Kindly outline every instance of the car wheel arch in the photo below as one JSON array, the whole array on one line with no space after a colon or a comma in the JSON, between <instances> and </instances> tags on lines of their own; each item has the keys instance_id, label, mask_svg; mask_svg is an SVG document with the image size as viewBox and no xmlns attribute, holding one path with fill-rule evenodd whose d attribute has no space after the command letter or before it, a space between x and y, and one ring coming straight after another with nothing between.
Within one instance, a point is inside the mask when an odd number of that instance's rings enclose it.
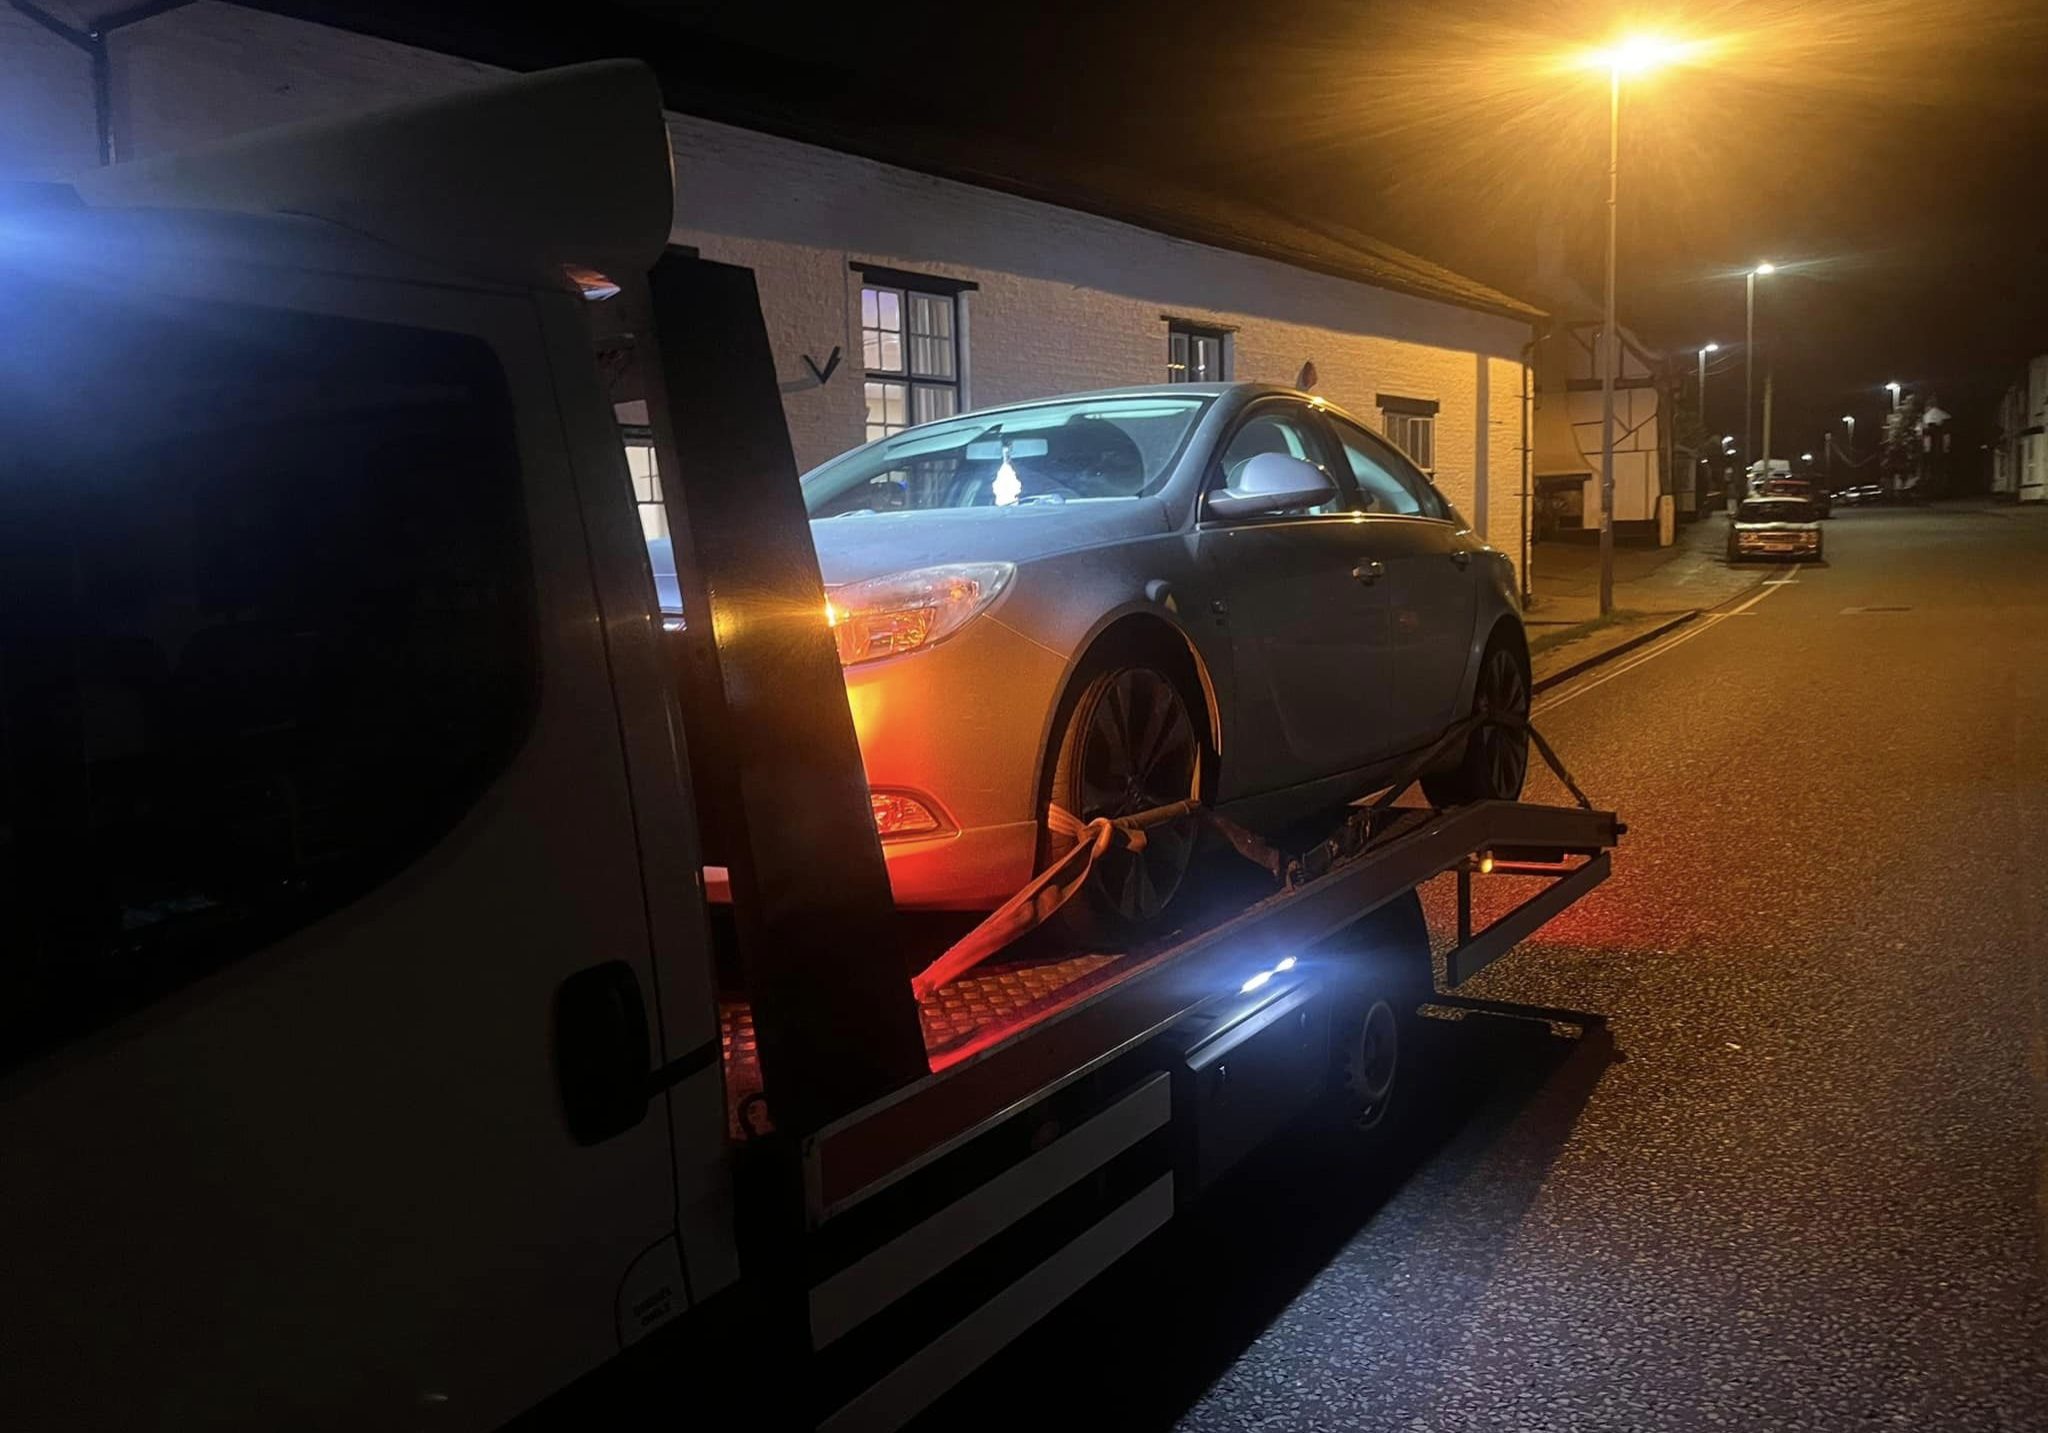
<instances>
[{"instance_id":1,"label":"car wheel arch","mask_svg":"<svg viewBox=\"0 0 2048 1433\"><path fill-rule=\"evenodd\" d=\"M1202 706L1212 768L1203 774L1203 799L1212 800L1217 789L1215 765L1220 765L1224 748L1220 696L1211 669L1196 643L1181 627L1150 610L1138 609L1107 614L1082 642L1078 643L1061 679L1055 699L1047 709L1040 741L1037 787L1042 804L1050 780L1059 726L1087 679L1092 664L1105 653L1121 648L1133 652L1153 652L1184 666L1183 675L1191 679Z\"/></svg>"},{"instance_id":2,"label":"car wheel arch","mask_svg":"<svg viewBox=\"0 0 2048 1433\"><path fill-rule=\"evenodd\" d=\"M1504 632L1510 637L1521 659L1525 671L1530 671L1531 661L1525 628L1517 615L1511 612L1497 613L1491 624L1481 629L1475 624L1474 639L1468 656L1467 669L1460 689L1457 712L1468 712L1475 698L1481 667L1486 653L1496 636Z\"/></svg>"}]
</instances>

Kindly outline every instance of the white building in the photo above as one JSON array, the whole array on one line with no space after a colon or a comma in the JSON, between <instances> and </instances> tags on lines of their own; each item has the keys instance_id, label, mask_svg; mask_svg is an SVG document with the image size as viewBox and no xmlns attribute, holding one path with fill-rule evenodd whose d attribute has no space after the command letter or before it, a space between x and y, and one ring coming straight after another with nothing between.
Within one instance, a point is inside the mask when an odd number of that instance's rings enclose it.
<instances>
[{"instance_id":1,"label":"white building","mask_svg":"<svg viewBox=\"0 0 2048 1433\"><path fill-rule=\"evenodd\" d=\"M676 162L677 242L756 272L799 464L808 468L876 434L924 417L1062 391L1175 379L1230 378L1301 384L1381 427L1432 472L1440 488L1495 545L1521 560L1527 528L1527 361L1539 310L1363 236L1318 229L1219 200L1127 185L1116 195L990 177L940 178L917 155L887 154L897 164L679 114L669 120ZM0 83L10 121L0 129L0 179L56 179L101 157L135 158L273 124L404 101L476 83L496 72L465 59L211 0L201 0L121 26L106 37L100 88L86 49L0 4ZM84 31L94 7L47 0L44 7Z\"/></svg>"},{"instance_id":2,"label":"white building","mask_svg":"<svg viewBox=\"0 0 2048 1433\"><path fill-rule=\"evenodd\" d=\"M1599 529L1603 454L1604 400L1598 360L1599 322L1576 320L1559 324L1538 347L1535 370L1533 483L1545 511L1537 526L1548 536ZM1620 325L1621 355L1615 386L1615 522L1670 541L1662 502L1673 486L1669 425L1664 421L1671 396L1661 359Z\"/></svg>"},{"instance_id":3,"label":"white building","mask_svg":"<svg viewBox=\"0 0 2048 1433\"><path fill-rule=\"evenodd\" d=\"M2013 497L2023 502L2048 500L2048 354L2031 358L2002 396L1998 410L1998 433L1993 445L1992 492Z\"/></svg>"}]
</instances>

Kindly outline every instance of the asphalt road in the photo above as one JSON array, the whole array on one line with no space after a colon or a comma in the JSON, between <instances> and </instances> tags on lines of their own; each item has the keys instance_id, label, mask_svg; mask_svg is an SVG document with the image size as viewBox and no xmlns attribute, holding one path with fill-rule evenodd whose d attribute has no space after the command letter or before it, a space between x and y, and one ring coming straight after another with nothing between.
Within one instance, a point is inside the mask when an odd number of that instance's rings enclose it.
<instances>
[{"instance_id":1,"label":"asphalt road","mask_svg":"<svg viewBox=\"0 0 2048 1433\"><path fill-rule=\"evenodd\" d=\"M939 1426L1227 1429L2048 1429L2048 606L2048 512L1982 509L1845 511L1828 525L1828 565L1790 572L1667 640L1546 694L1537 719L1591 795L1630 823L1611 882L1467 988L1473 993L1606 1015L1574 1040L1537 1024L1472 1017L1445 1029L1445 1089L1413 1151L1384 1166L1360 1169L1310 1140L1283 1140L934 1411Z\"/></svg>"}]
</instances>

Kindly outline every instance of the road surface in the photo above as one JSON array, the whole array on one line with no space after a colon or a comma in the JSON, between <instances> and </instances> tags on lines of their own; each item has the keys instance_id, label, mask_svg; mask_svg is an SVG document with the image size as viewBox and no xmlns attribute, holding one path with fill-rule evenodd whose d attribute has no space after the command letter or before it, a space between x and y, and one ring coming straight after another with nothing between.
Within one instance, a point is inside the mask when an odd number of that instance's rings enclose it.
<instances>
[{"instance_id":1,"label":"road surface","mask_svg":"<svg viewBox=\"0 0 2048 1433\"><path fill-rule=\"evenodd\" d=\"M1397 1166L1362 1171L1301 1140L1259 1156L1189 1220L1102 1281L933 1412L932 1426L1229 1429L2048 1429L2048 1040L2048 511L1981 509L1847 510L1827 525L1829 565L1787 573L1672 638L1546 695L1537 719L1593 797L1630 822L1613 881L1476 982L1474 993L1606 1014L1607 1028L1570 1041L1526 1023L1468 1019L1445 1033L1469 1058L1415 1151Z\"/></svg>"}]
</instances>

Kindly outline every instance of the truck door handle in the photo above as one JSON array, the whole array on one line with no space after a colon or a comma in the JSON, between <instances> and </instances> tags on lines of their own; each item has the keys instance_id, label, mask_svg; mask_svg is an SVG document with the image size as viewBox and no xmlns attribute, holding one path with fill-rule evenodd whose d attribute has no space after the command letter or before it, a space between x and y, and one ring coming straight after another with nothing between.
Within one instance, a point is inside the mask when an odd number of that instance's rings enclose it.
<instances>
[{"instance_id":1,"label":"truck door handle","mask_svg":"<svg viewBox=\"0 0 2048 1433\"><path fill-rule=\"evenodd\" d=\"M557 989L554 1001L554 1053L559 1093L569 1131L579 1145L594 1145L629 1130L644 1120L649 1099L652 1056L646 1007L636 974L628 963L615 960L584 969L568 977Z\"/></svg>"},{"instance_id":2,"label":"truck door handle","mask_svg":"<svg viewBox=\"0 0 2048 1433\"><path fill-rule=\"evenodd\" d=\"M1455 549L1450 554L1451 561L1457 566L1462 569L1469 567L1472 555L1469 550L1461 549Z\"/></svg>"},{"instance_id":3,"label":"truck door handle","mask_svg":"<svg viewBox=\"0 0 2048 1433\"><path fill-rule=\"evenodd\" d=\"M1369 586L1378 581L1385 573L1384 563L1375 559L1367 559L1354 566L1351 575L1362 584Z\"/></svg>"}]
</instances>

